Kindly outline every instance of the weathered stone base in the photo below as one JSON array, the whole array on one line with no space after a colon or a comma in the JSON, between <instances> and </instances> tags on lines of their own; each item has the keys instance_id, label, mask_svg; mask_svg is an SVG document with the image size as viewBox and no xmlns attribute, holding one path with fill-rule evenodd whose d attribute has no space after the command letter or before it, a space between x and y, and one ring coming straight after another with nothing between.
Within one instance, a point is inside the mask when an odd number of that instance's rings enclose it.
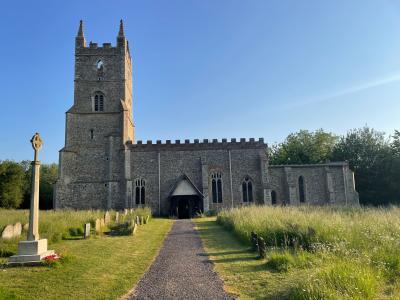
<instances>
[{"instance_id":1,"label":"weathered stone base","mask_svg":"<svg viewBox=\"0 0 400 300\"><path fill-rule=\"evenodd\" d=\"M41 239L34 241L23 241L19 242L18 247L18 254L10 257L9 260L9 264L27 264L38 263L45 257L54 254L54 250L47 250L47 239Z\"/></svg>"}]
</instances>

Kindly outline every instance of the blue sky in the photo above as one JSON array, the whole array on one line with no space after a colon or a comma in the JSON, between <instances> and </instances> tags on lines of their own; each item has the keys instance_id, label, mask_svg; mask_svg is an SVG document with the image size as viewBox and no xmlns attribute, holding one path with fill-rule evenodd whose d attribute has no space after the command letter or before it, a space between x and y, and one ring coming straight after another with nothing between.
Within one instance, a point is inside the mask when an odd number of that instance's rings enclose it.
<instances>
[{"instance_id":1,"label":"blue sky","mask_svg":"<svg viewBox=\"0 0 400 300\"><path fill-rule=\"evenodd\" d=\"M7 1L2 3L0 14L1 45L0 50L1 113L0 124L1 132L0 159L31 159L32 153L29 141L34 132L40 131L45 143L41 156L43 162L58 162L58 149L64 146L65 112L73 103L74 40L80 19L84 20L86 41L115 43L119 20L123 19L134 62L134 111L137 139L142 140L200 138L263 137L270 143L282 141L289 133L303 129L314 130L320 128L340 134L367 124L372 127L390 133L400 128L400 1L344 1L225 0L67 1L38 1Z\"/></svg>"}]
</instances>

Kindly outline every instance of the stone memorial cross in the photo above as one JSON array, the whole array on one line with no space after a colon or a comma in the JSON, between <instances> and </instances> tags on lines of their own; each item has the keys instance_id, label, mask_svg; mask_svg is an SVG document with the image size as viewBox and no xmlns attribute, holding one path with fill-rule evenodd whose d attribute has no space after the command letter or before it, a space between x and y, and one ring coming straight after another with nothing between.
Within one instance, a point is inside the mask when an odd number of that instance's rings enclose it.
<instances>
[{"instance_id":1,"label":"stone memorial cross","mask_svg":"<svg viewBox=\"0 0 400 300\"><path fill-rule=\"evenodd\" d=\"M34 159L31 164L32 166L32 187L30 208L29 227L27 239L28 241L39 240L38 222L39 216L39 191L40 169L40 162L38 159L38 155L43 143L39 133L35 133L31 140L31 143L34 150Z\"/></svg>"},{"instance_id":2,"label":"stone memorial cross","mask_svg":"<svg viewBox=\"0 0 400 300\"><path fill-rule=\"evenodd\" d=\"M39 263L43 258L54 254L54 250L47 250L47 239L39 239L39 196L40 166L40 162L38 159L38 155L43 143L39 133L35 133L35 134L30 141L34 150L34 159L31 164L32 166L32 172L31 197L29 219L29 226L28 230L27 241L20 241L18 244L18 251L17 255L14 255L9 258L9 264ZM20 223L18 227L22 227Z\"/></svg>"}]
</instances>

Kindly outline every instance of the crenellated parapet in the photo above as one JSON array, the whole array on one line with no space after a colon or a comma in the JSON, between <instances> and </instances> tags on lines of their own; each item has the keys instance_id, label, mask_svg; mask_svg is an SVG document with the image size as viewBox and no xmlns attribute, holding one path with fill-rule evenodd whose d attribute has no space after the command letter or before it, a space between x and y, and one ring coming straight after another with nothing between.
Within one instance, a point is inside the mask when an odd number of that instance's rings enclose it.
<instances>
[{"instance_id":1,"label":"crenellated parapet","mask_svg":"<svg viewBox=\"0 0 400 300\"><path fill-rule=\"evenodd\" d=\"M197 139L192 140L188 139L171 141L173 140L164 140L166 141L156 140L154 143L152 140L148 140L145 142L139 140L134 144L130 141L127 142L127 146L132 150L147 151L158 151L175 150L179 151L202 150L209 150L232 149L267 149L267 145L262 137L257 140L253 138L248 139L242 138L238 139L232 138L229 140L225 138L220 140L216 139L205 139L201 140Z\"/></svg>"},{"instance_id":2,"label":"crenellated parapet","mask_svg":"<svg viewBox=\"0 0 400 300\"><path fill-rule=\"evenodd\" d=\"M97 55L101 54L106 55L113 55L113 54L117 55L118 52L126 49L126 52L130 58L129 44L125 37L124 32L123 23L122 19L120 22L120 26L117 38L117 42L115 46L110 43L103 43L101 47L98 43L91 42L87 45L83 29L83 22L81 19L77 35L75 39L75 51L81 55Z\"/></svg>"}]
</instances>

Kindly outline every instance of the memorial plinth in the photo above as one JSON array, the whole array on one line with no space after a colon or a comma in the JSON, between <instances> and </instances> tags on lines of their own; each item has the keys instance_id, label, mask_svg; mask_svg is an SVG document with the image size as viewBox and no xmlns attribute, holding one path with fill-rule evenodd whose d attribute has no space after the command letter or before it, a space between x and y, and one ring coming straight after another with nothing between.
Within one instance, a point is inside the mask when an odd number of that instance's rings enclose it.
<instances>
[{"instance_id":1,"label":"memorial plinth","mask_svg":"<svg viewBox=\"0 0 400 300\"><path fill-rule=\"evenodd\" d=\"M9 260L9 264L15 264L38 263L45 257L54 254L54 250L47 250L47 239L39 239L39 196L40 164L38 160L38 153L42 145L42 140L37 132L33 137L31 141L34 151L34 161L32 161L32 181L29 225L27 241L20 241L18 245L18 254L10 257Z\"/></svg>"}]
</instances>

